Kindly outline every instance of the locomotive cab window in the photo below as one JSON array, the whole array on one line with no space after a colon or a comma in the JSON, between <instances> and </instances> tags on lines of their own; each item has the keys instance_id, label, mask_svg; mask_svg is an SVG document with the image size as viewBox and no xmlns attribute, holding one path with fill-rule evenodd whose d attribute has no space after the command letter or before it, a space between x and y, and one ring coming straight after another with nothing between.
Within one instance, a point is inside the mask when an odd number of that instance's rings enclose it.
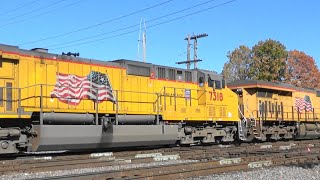
<instances>
[{"instance_id":1,"label":"locomotive cab window","mask_svg":"<svg viewBox=\"0 0 320 180\"><path fill-rule=\"evenodd\" d=\"M208 87L211 87L215 89L221 89L222 88L221 81L217 80L212 80L209 76L208 81Z\"/></svg>"},{"instance_id":2,"label":"locomotive cab window","mask_svg":"<svg viewBox=\"0 0 320 180\"><path fill-rule=\"evenodd\" d=\"M199 77L198 82L200 87L203 87L204 83L204 78L203 77Z\"/></svg>"},{"instance_id":3,"label":"locomotive cab window","mask_svg":"<svg viewBox=\"0 0 320 180\"><path fill-rule=\"evenodd\" d=\"M221 77L217 76L218 75L208 74L208 85L209 87L213 87L215 89L221 89L222 87Z\"/></svg>"},{"instance_id":4,"label":"locomotive cab window","mask_svg":"<svg viewBox=\"0 0 320 180\"><path fill-rule=\"evenodd\" d=\"M209 76L208 79L208 87L213 87L214 85L214 80L212 80Z\"/></svg>"},{"instance_id":5,"label":"locomotive cab window","mask_svg":"<svg viewBox=\"0 0 320 180\"><path fill-rule=\"evenodd\" d=\"M221 81L215 80L215 88L217 89L221 89Z\"/></svg>"},{"instance_id":6,"label":"locomotive cab window","mask_svg":"<svg viewBox=\"0 0 320 180\"><path fill-rule=\"evenodd\" d=\"M222 79L221 84L222 84L222 88L225 88L225 79Z\"/></svg>"}]
</instances>

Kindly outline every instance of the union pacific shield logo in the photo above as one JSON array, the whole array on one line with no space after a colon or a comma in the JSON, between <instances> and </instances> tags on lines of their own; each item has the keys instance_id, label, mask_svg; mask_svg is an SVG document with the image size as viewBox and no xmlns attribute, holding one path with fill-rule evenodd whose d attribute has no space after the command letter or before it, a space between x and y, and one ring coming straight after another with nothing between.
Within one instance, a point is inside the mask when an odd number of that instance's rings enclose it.
<instances>
[{"instance_id":1,"label":"union pacific shield logo","mask_svg":"<svg viewBox=\"0 0 320 180\"><path fill-rule=\"evenodd\" d=\"M59 101L76 106L80 103L82 99L90 99L94 101L98 100L98 102L106 101L104 100L115 102L115 99L110 81L107 74L99 73L101 72L92 71L86 76L78 76L73 74L69 74L57 73L57 81L55 87L51 93L51 97L58 98Z\"/></svg>"}]
</instances>

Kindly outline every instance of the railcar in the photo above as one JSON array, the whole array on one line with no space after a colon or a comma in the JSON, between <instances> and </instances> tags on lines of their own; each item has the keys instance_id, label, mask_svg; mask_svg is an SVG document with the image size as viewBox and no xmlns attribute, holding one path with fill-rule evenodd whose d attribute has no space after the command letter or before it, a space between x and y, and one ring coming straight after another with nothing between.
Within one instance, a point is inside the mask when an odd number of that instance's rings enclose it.
<instances>
[{"instance_id":1,"label":"railcar","mask_svg":"<svg viewBox=\"0 0 320 180\"><path fill-rule=\"evenodd\" d=\"M320 90L316 89L310 89L297 87L286 83L260 81L256 80L242 80L229 83L228 87L238 94L239 104L239 116L241 119L239 122L239 137L244 140L249 141L256 139L264 141L269 140L291 139L296 138L302 139L305 138L316 138L320 137L320 108L318 107L320 103Z\"/></svg>"},{"instance_id":2,"label":"railcar","mask_svg":"<svg viewBox=\"0 0 320 180\"><path fill-rule=\"evenodd\" d=\"M105 61L49 53L47 49L38 48L30 50L25 50L15 46L0 44L0 154L33 151L62 150L83 150L140 146L205 143L232 142L237 138L237 130L239 125L238 102L238 94L225 86L222 76L215 72L198 69L186 69L170 67L122 59Z\"/></svg>"}]
</instances>

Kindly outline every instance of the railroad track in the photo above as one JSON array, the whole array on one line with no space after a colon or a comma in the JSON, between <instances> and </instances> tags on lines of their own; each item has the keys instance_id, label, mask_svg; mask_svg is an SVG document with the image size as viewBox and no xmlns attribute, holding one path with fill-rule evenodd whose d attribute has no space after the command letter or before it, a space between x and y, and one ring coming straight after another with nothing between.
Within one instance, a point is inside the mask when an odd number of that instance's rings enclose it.
<instances>
[{"instance_id":1,"label":"railroad track","mask_svg":"<svg viewBox=\"0 0 320 180\"><path fill-rule=\"evenodd\" d=\"M74 155L57 156L55 157L50 156L38 157L31 159L24 159L3 161L0 167L0 173L3 175L22 173L31 173L51 171L89 168L106 167L110 168L107 170L93 173L95 174L85 173L80 174L86 179L94 177L99 179L103 177L117 178L130 177L130 179L137 178L144 178L152 176L162 178L167 174L166 176L175 176L173 170L178 171L175 166L186 170L176 172L176 174L187 174L182 178L194 176L206 172L210 174L222 172L226 172L227 168L231 171L236 170L243 170L261 166L274 166L284 164L287 162L293 162L293 157L296 162L312 162L317 163L319 158L320 144L317 140L310 140L306 141L298 141L252 144L244 144L241 146L226 145L228 146L201 146L174 148L167 148L143 151L134 151L109 153L101 153ZM144 165L140 167L128 167L125 171L121 170L117 171L111 169L115 166L132 165L135 164L140 164ZM156 162L165 162L169 160L176 161L171 164L166 164L160 163L159 166ZM75 177L81 177L78 175L70 175L70 178ZM143 166L151 163L155 163L151 166ZM156 172L163 172L156 174L152 174L151 171ZM192 176L192 169L196 172ZM149 168L151 173L146 173ZM299 161L304 158L306 161ZM206 166L211 168L206 170ZM110 173L115 175L110 177ZM183 162L187 160L188 164ZM144 168L145 172L141 172ZM59 177L62 178L69 178L67 177ZM144 173L145 177L142 176Z\"/></svg>"},{"instance_id":2,"label":"railroad track","mask_svg":"<svg viewBox=\"0 0 320 180\"><path fill-rule=\"evenodd\" d=\"M198 176L203 176L218 173L252 169L262 167L269 167L283 165L295 165L307 163L318 163L320 158L320 152L310 155L305 154L295 155L295 157L287 157L285 154L281 155L271 156L267 156L261 157L260 161L256 161L252 162L251 160L257 157L235 158L220 160L213 160L198 162L192 162L186 163L155 166L136 168L129 169L123 170L103 171L97 172L72 175L54 177L50 178L41 178L44 179L74 179L72 178L81 179L149 179L147 178L156 179L179 179Z\"/></svg>"}]
</instances>

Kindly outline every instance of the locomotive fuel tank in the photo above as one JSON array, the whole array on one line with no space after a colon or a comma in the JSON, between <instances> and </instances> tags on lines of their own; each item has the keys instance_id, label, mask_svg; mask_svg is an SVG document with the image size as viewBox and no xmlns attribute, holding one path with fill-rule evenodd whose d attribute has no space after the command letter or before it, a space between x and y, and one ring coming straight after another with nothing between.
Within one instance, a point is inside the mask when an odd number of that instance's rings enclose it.
<instances>
[{"instance_id":1,"label":"locomotive fuel tank","mask_svg":"<svg viewBox=\"0 0 320 180\"><path fill-rule=\"evenodd\" d=\"M43 113L43 118L44 124L64 125L80 125L93 124L94 122L94 115L92 114L84 114L66 113Z\"/></svg>"},{"instance_id":2,"label":"locomotive fuel tank","mask_svg":"<svg viewBox=\"0 0 320 180\"><path fill-rule=\"evenodd\" d=\"M301 138L313 138L320 137L320 124L305 123L301 123L298 127L298 137Z\"/></svg>"},{"instance_id":3,"label":"locomotive fuel tank","mask_svg":"<svg viewBox=\"0 0 320 180\"><path fill-rule=\"evenodd\" d=\"M135 125L142 124L146 124L144 125L150 124L154 124L156 119L156 116L154 115L118 115L118 120L120 124L132 125L135 124Z\"/></svg>"},{"instance_id":4,"label":"locomotive fuel tank","mask_svg":"<svg viewBox=\"0 0 320 180\"><path fill-rule=\"evenodd\" d=\"M20 130L18 128L2 129L0 127L0 138L3 139L1 138L14 137L19 137L21 134Z\"/></svg>"}]
</instances>

